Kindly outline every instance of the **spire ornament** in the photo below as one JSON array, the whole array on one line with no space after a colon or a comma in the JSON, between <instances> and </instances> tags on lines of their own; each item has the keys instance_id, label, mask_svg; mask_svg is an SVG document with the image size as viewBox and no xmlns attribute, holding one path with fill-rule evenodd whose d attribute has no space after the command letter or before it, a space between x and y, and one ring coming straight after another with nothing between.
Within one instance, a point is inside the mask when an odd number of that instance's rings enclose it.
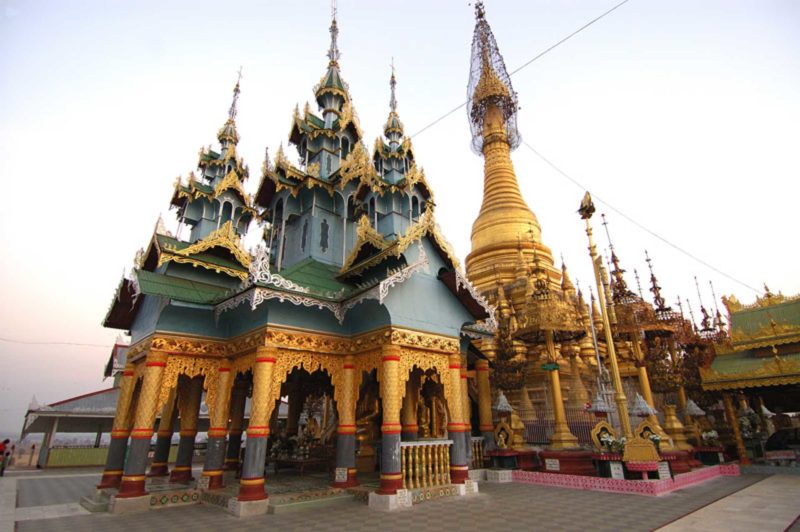
<instances>
[{"instance_id":1,"label":"spire ornament","mask_svg":"<svg viewBox=\"0 0 800 532\"><path fill-rule=\"evenodd\" d=\"M390 108L392 112L396 112L397 108L396 93L395 95L396 87L396 81L394 61L392 57L391 65L391 69L390 88L391 92L390 103Z\"/></svg>"},{"instance_id":2,"label":"spire ornament","mask_svg":"<svg viewBox=\"0 0 800 532\"><path fill-rule=\"evenodd\" d=\"M490 27L485 17L484 3L480 1L475 4L476 22L472 41L470 74L467 93L468 97L467 111L471 129L473 151L478 155L482 154L487 130L485 122L487 118L499 111L503 122L502 126L506 141L511 149L518 147L521 140L517 127L517 116L518 104L517 95L514 91L504 61Z\"/></svg>"},{"instance_id":3,"label":"spire ornament","mask_svg":"<svg viewBox=\"0 0 800 532\"><path fill-rule=\"evenodd\" d=\"M329 59L329 66L338 66L338 62L340 55L337 42L338 34L338 27L336 18L337 12L337 0L332 0L331 5L331 18L332 20L330 28L331 42L329 50L327 55Z\"/></svg>"}]
</instances>

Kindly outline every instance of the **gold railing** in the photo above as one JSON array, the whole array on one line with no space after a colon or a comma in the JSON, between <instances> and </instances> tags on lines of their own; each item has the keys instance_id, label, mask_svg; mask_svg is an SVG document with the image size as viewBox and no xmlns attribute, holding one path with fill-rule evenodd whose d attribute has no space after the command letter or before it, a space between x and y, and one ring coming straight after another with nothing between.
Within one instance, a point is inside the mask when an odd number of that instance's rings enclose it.
<instances>
[{"instance_id":1,"label":"gold railing","mask_svg":"<svg viewBox=\"0 0 800 532\"><path fill-rule=\"evenodd\" d=\"M483 452L484 442L484 437L471 437L472 453L472 459L470 469L482 469L484 466L484 456Z\"/></svg>"},{"instance_id":2,"label":"gold railing","mask_svg":"<svg viewBox=\"0 0 800 532\"><path fill-rule=\"evenodd\" d=\"M449 440L401 442L401 467L403 482L403 488L408 489L426 488L450 483L450 447L453 442Z\"/></svg>"}]
</instances>

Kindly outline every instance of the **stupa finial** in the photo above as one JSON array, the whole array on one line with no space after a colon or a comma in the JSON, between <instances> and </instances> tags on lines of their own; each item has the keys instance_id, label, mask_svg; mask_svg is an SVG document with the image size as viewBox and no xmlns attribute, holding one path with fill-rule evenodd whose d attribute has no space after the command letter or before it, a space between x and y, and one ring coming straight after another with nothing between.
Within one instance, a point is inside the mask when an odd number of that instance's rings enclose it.
<instances>
[{"instance_id":1,"label":"stupa finial","mask_svg":"<svg viewBox=\"0 0 800 532\"><path fill-rule=\"evenodd\" d=\"M667 312L672 309L666 305L666 303L660 292L661 288L659 285L652 266L652 261L646 249L645 252L646 260L650 273L651 286L650 290L653 294L656 310L660 312Z\"/></svg>"},{"instance_id":2,"label":"stupa finial","mask_svg":"<svg viewBox=\"0 0 800 532\"><path fill-rule=\"evenodd\" d=\"M337 0L331 0L331 24L330 29L331 41L328 53L328 57L331 65L338 65L338 61L340 54L337 41L338 35L338 29L336 17L337 15Z\"/></svg>"},{"instance_id":3,"label":"stupa finial","mask_svg":"<svg viewBox=\"0 0 800 532\"><path fill-rule=\"evenodd\" d=\"M240 82L242 78L242 68L241 65L237 73L237 81L233 91L233 97L230 109L229 110L229 119L233 121L236 117L238 100L240 92Z\"/></svg>"},{"instance_id":4,"label":"stupa finial","mask_svg":"<svg viewBox=\"0 0 800 532\"><path fill-rule=\"evenodd\" d=\"M509 75L493 34L485 16L485 9L482 2L477 2L475 6L475 16L476 20L472 42L470 76L468 86L468 102L467 109L472 135L472 146L475 153L482 154L485 131L485 123L489 117L491 125L504 129L505 139L511 149L517 148L521 140L517 128L517 115L518 105L517 96L512 87ZM497 111L490 112L493 108Z\"/></svg>"},{"instance_id":5,"label":"stupa finial","mask_svg":"<svg viewBox=\"0 0 800 532\"><path fill-rule=\"evenodd\" d=\"M391 65L391 69L390 88L391 92L390 101L390 110L396 112L397 105L396 94L396 81L394 60L392 56Z\"/></svg>"}]
</instances>

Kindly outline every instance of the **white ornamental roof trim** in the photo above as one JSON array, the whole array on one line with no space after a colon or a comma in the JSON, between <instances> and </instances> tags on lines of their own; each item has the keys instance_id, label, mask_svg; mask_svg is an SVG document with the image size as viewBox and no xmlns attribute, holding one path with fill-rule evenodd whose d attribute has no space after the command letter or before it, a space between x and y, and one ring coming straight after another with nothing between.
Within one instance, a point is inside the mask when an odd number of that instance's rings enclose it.
<instances>
[{"instance_id":1,"label":"white ornamental roof trim","mask_svg":"<svg viewBox=\"0 0 800 532\"><path fill-rule=\"evenodd\" d=\"M215 321L224 312L237 307L246 301L250 303L251 310L255 310L263 302L276 299L281 302L287 301L298 306L313 307L330 310L341 324L344 320L347 312L360 303L366 300L373 299L382 304L388 295L391 288L404 282L420 270L429 271L429 260L420 241L418 259L412 264L394 271L377 285L352 297L340 302L328 301L310 294L306 287L300 294L266 287L255 286L248 280L249 289L243 293L219 304L215 308ZM289 286L276 283L268 283L287 290L297 291ZM276 274L269 274L295 286L292 282L282 278ZM267 254L267 266L258 271L269 271ZM258 280L257 276L253 276L251 267L251 277Z\"/></svg>"},{"instance_id":2,"label":"white ornamental roof trim","mask_svg":"<svg viewBox=\"0 0 800 532\"><path fill-rule=\"evenodd\" d=\"M309 289L299 285L283 277L276 273L272 273L270 269L270 257L269 250L262 244L257 247L254 253L251 253L254 257L249 269L249 275L246 281L243 282L242 288L247 288L258 283L269 284L278 287L302 293L308 293Z\"/></svg>"},{"instance_id":3,"label":"white ornamental roof trim","mask_svg":"<svg viewBox=\"0 0 800 532\"><path fill-rule=\"evenodd\" d=\"M456 283L456 289L465 288L470 294L482 307L489 315L487 319L477 323L473 327L478 330L493 333L497 330L497 323L495 313L495 307L490 304L486 298L479 294L474 286L462 273L459 269L455 269Z\"/></svg>"}]
</instances>

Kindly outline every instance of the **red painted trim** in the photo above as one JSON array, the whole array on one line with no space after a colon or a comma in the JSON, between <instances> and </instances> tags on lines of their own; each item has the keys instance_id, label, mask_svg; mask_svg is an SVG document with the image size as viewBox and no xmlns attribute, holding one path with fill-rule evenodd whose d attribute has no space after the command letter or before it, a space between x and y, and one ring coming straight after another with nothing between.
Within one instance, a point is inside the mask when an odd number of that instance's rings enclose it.
<instances>
[{"instance_id":1,"label":"red painted trim","mask_svg":"<svg viewBox=\"0 0 800 532\"><path fill-rule=\"evenodd\" d=\"M277 360L273 357L257 357L255 360L256 363L275 363L276 361Z\"/></svg>"},{"instance_id":2,"label":"red painted trim","mask_svg":"<svg viewBox=\"0 0 800 532\"><path fill-rule=\"evenodd\" d=\"M450 364L449 367L449 369L459 369L460 371L461 367L460 364Z\"/></svg>"},{"instance_id":3,"label":"red painted trim","mask_svg":"<svg viewBox=\"0 0 800 532\"><path fill-rule=\"evenodd\" d=\"M147 362L145 363L145 367L166 367L166 362L160 362L154 361L152 362Z\"/></svg>"},{"instance_id":4,"label":"red painted trim","mask_svg":"<svg viewBox=\"0 0 800 532\"><path fill-rule=\"evenodd\" d=\"M489 368L487 367L480 366L476 366L476 371L487 372L489 371Z\"/></svg>"},{"instance_id":5,"label":"red painted trim","mask_svg":"<svg viewBox=\"0 0 800 532\"><path fill-rule=\"evenodd\" d=\"M352 364L344 364L343 367L345 369L354 369L355 366Z\"/></svg>"},{"instance_id":6,"label":"red painted trim","mask_svg":"<svg viewBox=\"0 0 800 532\"><path fill-rule=\"evenodd\" d=\"M132 376L134 375L134 371L129 370L127 371L123 371L123 376L126 377Z\"/></svg>"},{"instance_id":7,"label":"red painted trim","mask_svg":"<svg viewBox=\"0 0 800 532\"><path fill-rule=\"evenodd\" d=\"M391 361L395 361L399 362L400 360L400 356L394 355L386 355L382 357L382 361L384 362Z\"/></svg>"},{"instance_id":8,"label":"red painted trim","mask_svg":"<svg viewBox=\"0 0 800 532\"><path fill-rule=\"evenodd\" d=\"M221 367L217 370L221 373L230 372L230 368L227 368Z\"/></svg>"}]
</instances>

